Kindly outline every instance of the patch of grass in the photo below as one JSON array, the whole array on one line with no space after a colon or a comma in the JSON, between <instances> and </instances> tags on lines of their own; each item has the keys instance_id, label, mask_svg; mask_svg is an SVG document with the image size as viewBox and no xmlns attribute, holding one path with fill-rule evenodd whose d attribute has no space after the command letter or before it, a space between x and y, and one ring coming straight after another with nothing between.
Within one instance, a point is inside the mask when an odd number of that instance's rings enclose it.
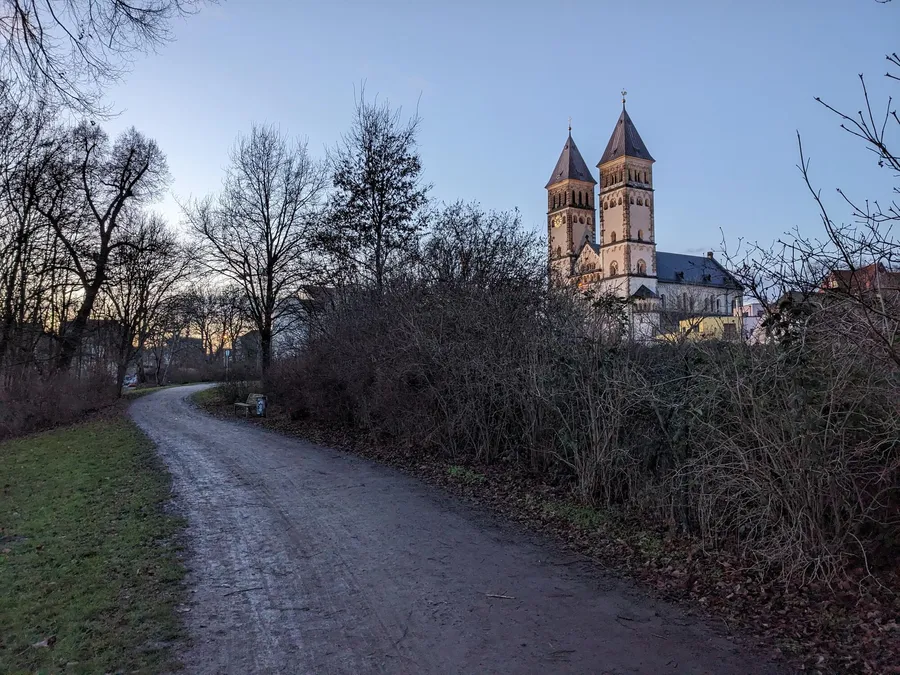
<instances>
[{"instance_id":1,"label":"patch of grass","mask_svg":"<svg viewBox=\"0 0 900 675\"><path fill-rule=\"evenodd\" d=\"M170 495L170 479L153 452L152 444L130 421L120 416L0 443L0 673L49 673L158 672L172 666L172 644L181 637L181 626L174 608L181 599L183 568L177 557L176 537L185 526L181 519L165 514L163 508ZM35 646L45 640L53 646Z\"/></svg>"},{"instance_id":2,"label":"patch of grass","mask_svg":"<svg viewBox=\"0 0 900 675\"><path fill-rule=\"evenodd\" d=\"M181 386L177 384L170 384L170 385L136 388L123 391L123 398L129 400L133 400L152 393L166 389Z\"/></svg>"},{"instance_id":3,"label":"patch of grass","mask_svg":"<svg viewBox=\"0 0 900 675\"><path fill-rule=\"evenodd\" d=\"M588 530L608 529L611 524L611 518L605 513L591 507L567 502L551 502L544 505L544 511L549 515L560 518L578 527Z\"/></svg>"},{"instance_id":4,"label":"patch of grass","mask_svg":"<svg viewBox=\"0 0 900 675\"><path fill-rule=\"evenodd\" d=\"M485 476L466 467L455 465L449 467L449 475L453 478L467 484L476 484L485 481Z\"/></svg>"},{"instance_id":5,"label":"patch of grass","mask_svg":"<svg viewBox=\"0 0 900 675\"><path fill-rule=\"evenodd\" d=\"M226 403L223 393L219 385L218 385L198 391L190 396L191 400L202 407L209 405L222 405Z\"/></svg>"}]
</instances>

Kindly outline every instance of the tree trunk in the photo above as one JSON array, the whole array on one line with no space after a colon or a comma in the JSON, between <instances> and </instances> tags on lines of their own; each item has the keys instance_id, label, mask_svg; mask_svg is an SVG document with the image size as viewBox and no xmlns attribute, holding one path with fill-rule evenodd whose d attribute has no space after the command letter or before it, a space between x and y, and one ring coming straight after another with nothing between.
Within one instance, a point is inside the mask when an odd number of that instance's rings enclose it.
<instances>
[{"instance_id":1,"label":"tree trunk","mask_svg":"<svg viewBox=\"0 0 900 675\"><path fill-rule=\"evenodd\" d=\"M120 358L117 367L116 395L116 399L122 396L124 379L127 369L127 361Z\"/></svg>"},{"instance_id":2,"label":"tree trunk","mask_svg":"<svg viewBox=\"0 0 900 675\"><path fill-rule=\"evenodd\" d=\"M260 362L261 378L264 388L266 385L268 372L271 365L272 357L271 351L272 349L272 331L270 327L265 327L260 333Z\"/></svg>"},{"instance_id":3,"label":"tree trunk","mask_svg":"<svg viewBox=\"0 0 900 675\"><path fill-rule=\"evenodd\" d=\"M86 288L83 300L76 317L68 327L63 338L61 348L57 360L57 368L61 371L68 370L81 345L89 318L99 291L99 283Z\"/></svg>"}]
</instances>

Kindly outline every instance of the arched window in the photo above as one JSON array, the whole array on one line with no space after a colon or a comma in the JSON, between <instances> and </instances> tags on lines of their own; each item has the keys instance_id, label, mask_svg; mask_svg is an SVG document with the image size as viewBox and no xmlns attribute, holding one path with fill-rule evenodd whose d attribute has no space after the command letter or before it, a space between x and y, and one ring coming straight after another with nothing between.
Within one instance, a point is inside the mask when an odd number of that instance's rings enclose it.
<instances>
[{"instance_id":1,"label":"arched window","mask_svg":"<svg viewBox=\"0 0 900 675\"><path fill-rule=\"evenodd\" d=\"M618 273L618 267L617 262L614 261L610 263L610 276L616 276Z\"/></svg>"},{"instance_id":2,"label":"arched window","mask_svg":"<svg viewBox=\"0 0 900 675\"><path fill-rule=\"evenodd\" d=\"M603 204L603 210L608 210L609 205L608 202L605 201Z\"/></svg>"},{"instance_id":3,"label":"arched window","mask_svg":"<svg viewBox=\"0 0 900 675\"><path fill-rule=\"evenodd\" d=\"M618 199L618 205L622 205L623 201L621 195Z\"/></svg>"},{"instance_id":4,"label":"arched window","mask_svg":"<svg viewBox=\"0 0 900 675\"><path fill-rule=\"evenodd\" d=\"M642 198L640 197L638 197L637 201L637 205L642 206L643 206L644 203Z\"/></svg>"},{"instance_id":5,"label":"arched window","mask_svg":"<svg viewBox=\"0 0 900 675\"><path fill-rule=\"evenodd\" d=\"M635 200L633 196L631 196L630 199L630 204L633 205L635 204Z\"/></svg>"},{"instance_id":6,"label":"arched window","mask_svg":"<svg viewBox=\"0 0 900 675\"><path fill-rule=\"evenodd\" d=\"M628 180L632 182L633 178L632 170L628 170Z\"/></svg>"},{"instance_id":7,"label":"arched window","mask_svg":"<svg viewBox=\"0 0 900 675\"><path fill-rule=\"evenodd\" d=\"M637 273L640 275L645 275L646 273L646 264L644 260L643 259L639 259L637 263Z\"/></svg>"},{"instance_id":8,"label":"arched window","mask_svg":"<svg viewBox=\"0 0 900 675\"><path fill-rule=\"evenodd\" d=\"M575 192L573 189L571 192L571 204L574 205L575 203Z\"/></svg>"},{"instance_id":9,"label":"arched window","mask_svg":"<svg viewBox=\"0 0 900 675\"><path fill-rule=\"evenodd\" d=\"M637 235L638 242L639 241L643 241L643 231L639 229Z\"/></svg>"},{"instance_id":10,"label":"arched window","mask_svg":"<svg viewBox=\"0 0 900 675\"><path fill-rule=\"evenodd\" d=\"M560 246L558 246L556 250L556 254L558 257L561 256L562 250Z\"/></svg>"},{"instance_id":11,"label":"arched window","mask_svg":"<svg viewBox=\"0 0 900 675\"><path fill-rule=\"evenodd\" d=\"M616 243L617 239L616 232L612 232L610 235L610 243Z\"/></svg>"},{"instance_id":12,"label":"arched window","mask_svg":"<svg viewBox=\"0 0 900 675\"><path fill-rule=\"evenodd\" d=\"M585 220L583 216L581 217L579 217L579 222L580 224L584 224L585 222Z\"/></svg>"}]
</instances>

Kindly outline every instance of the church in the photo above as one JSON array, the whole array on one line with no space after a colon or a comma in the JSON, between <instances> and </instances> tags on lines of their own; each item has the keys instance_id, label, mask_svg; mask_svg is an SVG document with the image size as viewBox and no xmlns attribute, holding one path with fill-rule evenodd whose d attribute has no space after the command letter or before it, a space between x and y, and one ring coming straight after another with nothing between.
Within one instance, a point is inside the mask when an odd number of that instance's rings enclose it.
<instances>
[{"instance_id":1,"label":"church","mask_svg":"<svg viewBox=\"0 0 900 675\"><path fill-rule=\"evenodd\" d=\"M551 275L560 282L574 284L581 288L626 299L634 337L649 338L676 329L679 322L689 317L730 316L742 305L742 287L710 253L700 256L657 251L653 175L654 160L625 109L624 91L622 111L597 167L599 181L594 179L572 137L571 130L547 185L549 258Z\"/></svg>"}]
</instances>

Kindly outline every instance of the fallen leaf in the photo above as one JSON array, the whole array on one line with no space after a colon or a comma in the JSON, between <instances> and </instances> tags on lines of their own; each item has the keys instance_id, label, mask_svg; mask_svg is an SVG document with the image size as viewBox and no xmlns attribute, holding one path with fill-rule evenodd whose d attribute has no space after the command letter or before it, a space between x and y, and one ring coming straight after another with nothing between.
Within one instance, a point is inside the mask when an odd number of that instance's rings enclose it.
<instances>
[{"instance_id":1,"label":"fallen leaf","mask_svg":"<svg viewBox=\"0 0 900 675\"><path fill-rule=\"evenodd\" d=\"M31 645L32 647L39 648L43 647L52 648L55 643L56 643L57 639L55 635L52 635L38 642Z\"/></svg>"}]
</instances>

